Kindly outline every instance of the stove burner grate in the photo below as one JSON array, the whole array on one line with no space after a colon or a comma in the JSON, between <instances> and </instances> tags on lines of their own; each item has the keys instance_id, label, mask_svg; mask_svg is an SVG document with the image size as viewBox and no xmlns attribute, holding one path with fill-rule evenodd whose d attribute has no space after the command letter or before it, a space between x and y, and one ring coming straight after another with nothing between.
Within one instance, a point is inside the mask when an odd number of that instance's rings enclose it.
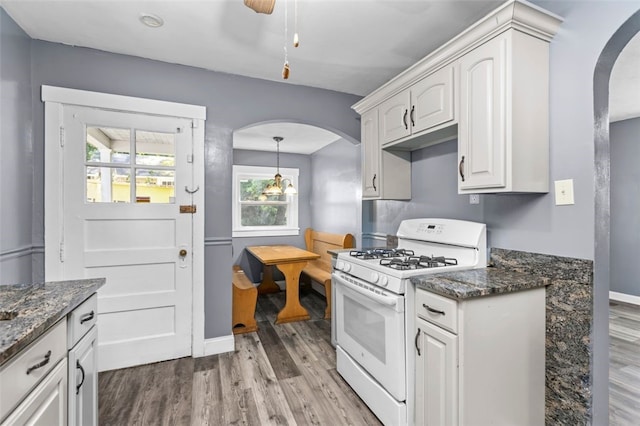
<instances>
[{"instance_id":1,"label":"stove burner grate","mask_svg":"<svg viewBox=\"0 0 640 426\"><path fill-rule=\"evenodd\" d=\"M397 249L375 248L377 249L360 250L356 250L350 251L350 256L360 259L379 259L396 258L410 256L414 256L414 251L405 249Z\"/></svg>"},{"instance_id":2,"label":"stove burner grate","mask_svg":"<svg viewBox=\"0 0 640 426\"><path fill-rule=\"evenodd\" d=\"M433 256L414 256L410 255L409 257L402 258L380 259L380 265L399 270L410 270L431 268L457 265L457 259L451 258L446 258L442 256L437 257Z\"/></svg>"}]
</instances>

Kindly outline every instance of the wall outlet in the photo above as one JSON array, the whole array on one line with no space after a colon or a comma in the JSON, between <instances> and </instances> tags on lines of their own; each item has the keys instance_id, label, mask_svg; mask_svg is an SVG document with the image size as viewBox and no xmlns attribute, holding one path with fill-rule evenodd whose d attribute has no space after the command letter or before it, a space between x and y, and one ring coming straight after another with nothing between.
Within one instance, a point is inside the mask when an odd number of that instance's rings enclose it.
<instances>
[{"instance_id":1,"label":"wall outlet","mask_svg":"<svg viewBox=\"0 0 640 426\"><path fill-rule=\"evenodd\" d=\"M470 194L469 199L469 203L472 204L479 204L480 201L479 194Z\"/></svg>"},{"instance_id":2,"label":"wall outlet","mask_svg":"<svg viewBox=\"0 0 640 426\"><path fill-rule=\"evenodd\" d=\"M575 205L574 198L573 179L568 179L566 180L561 180L555 181L555 205Z\"/></svg>"}]
</instances>

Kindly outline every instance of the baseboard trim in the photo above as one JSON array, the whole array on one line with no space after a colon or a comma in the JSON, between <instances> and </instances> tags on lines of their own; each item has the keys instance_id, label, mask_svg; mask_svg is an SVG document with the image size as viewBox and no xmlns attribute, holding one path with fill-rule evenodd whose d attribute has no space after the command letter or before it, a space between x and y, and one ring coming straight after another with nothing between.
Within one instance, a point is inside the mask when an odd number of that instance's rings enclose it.
<instances>
[{"instance_id":1,"label":"baseboard trim","mask_svg":"<svg viewBox=\"0 0 640 426\"><path fill-rule=\"evenodd\" d=\"M205 339L204 344L204 352L203 356L207 356L229 352L233 352L235 349L235 343L233 333L232 335L217 337L218 338Z\"/></svg>"},{"instance_id":2,"label":"baseboard trim","mask_svg":"<svg viewBox=\"0 0 640 426\"><path fill-rule=\"evenodd\" d=\"M636 305L640 306L640 296L635 296L617 292L610 291L609 296L610 300Z\"/></svg>"}]
</instances>

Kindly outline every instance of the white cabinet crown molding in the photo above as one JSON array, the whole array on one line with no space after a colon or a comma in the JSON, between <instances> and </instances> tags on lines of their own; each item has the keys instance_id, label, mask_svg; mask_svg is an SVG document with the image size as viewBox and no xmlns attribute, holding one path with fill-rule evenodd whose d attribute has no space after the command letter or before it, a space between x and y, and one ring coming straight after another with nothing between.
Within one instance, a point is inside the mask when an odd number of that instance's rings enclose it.
<instances>
[{"instance_id":1,"label":"white cabinet crown molding","mask_svg":"<svg viewBox=\"0 0 640 426\"><path fill-rule=\"evenodd\" d=\"M472 49L501 33L512 28L540 39L550 41L554 36L563 20L562 18L524 0L509 0L448 42L377 89L360 101L352 106L355 111L361 114L409 87L425 76L454 61Z\"/></svg>"}]
</instances>

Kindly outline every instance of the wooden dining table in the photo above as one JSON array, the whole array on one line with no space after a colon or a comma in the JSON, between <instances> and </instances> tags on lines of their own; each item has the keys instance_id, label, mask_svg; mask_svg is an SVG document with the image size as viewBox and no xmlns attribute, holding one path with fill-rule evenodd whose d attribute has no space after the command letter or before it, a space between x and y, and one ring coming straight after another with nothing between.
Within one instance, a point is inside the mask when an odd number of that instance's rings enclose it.
<instances>
[{"instance_id":1,"label":"wooden dining table","mask_svg":"<svg viewBox=\"0 0 640 426\"><path fill-rule=\"evenodd\" d=\"M299 289L300 273L309 260L317 259L321 255L294 246L286 245L269 245L267 246L249 246L245 248L264 265L263 281L258 288L258 293L270 293L280 291L280 289L273 280L271 271L271 267L275 266L284 274L286 285L286 297L284 306L277 316L276 320L276 324L305 320L311 319L308 312L300 303L299 296Z\"/></svg>"}]
</instances>

